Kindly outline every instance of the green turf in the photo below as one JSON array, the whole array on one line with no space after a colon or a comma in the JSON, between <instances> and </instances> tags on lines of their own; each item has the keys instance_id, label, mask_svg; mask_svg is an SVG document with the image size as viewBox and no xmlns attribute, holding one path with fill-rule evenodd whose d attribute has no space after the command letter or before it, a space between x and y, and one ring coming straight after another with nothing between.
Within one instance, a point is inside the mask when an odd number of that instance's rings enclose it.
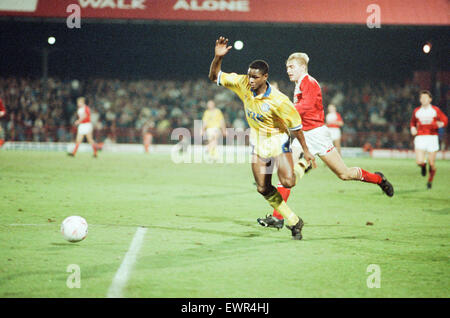
<instances>
[{"instance_id":1,"label":"green turf","mask_svg":"<svg viewBox=\"0 0 450 318\"><path fill-rule=\"evenodd\" d=\"M357 165L371 171L381 170L395 186L395 195L392 199L382 194L378 186L356 182L340 182L323 164L304 178L293 191L288 203L306 222L303 241L292 241L288 229L279 231L260 227L255 220L271 210L264 199L256 192L249 164L173 164L169 156L153 155L101 154L95 161L90 154L81 153L74 159L60 153L17 152L0 151L0 297L105 297L112 280L126 253L138 226L144 226L148 229L134 269L124 291L124 297L449 297L450 162L437 161L438 170L432 190L426 190L426 178L421 177L413 160L361 159L345 159L349 165ZM82 215L89 222L89 235L84 241L75 244L64 241L59 231L60 222L69 215ZM81 288L70 289L66 285L68 264L78 264L81 269ZM367 288L367 266L375 263L381 268L381 288Z\"/></svg>"}]
</instances>

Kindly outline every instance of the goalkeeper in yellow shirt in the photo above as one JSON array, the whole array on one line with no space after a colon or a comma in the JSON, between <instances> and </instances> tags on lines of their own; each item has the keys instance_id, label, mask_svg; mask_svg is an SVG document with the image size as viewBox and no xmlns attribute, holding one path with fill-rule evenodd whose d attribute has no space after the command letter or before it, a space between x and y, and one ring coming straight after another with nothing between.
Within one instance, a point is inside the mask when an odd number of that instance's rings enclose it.
<instances>
[{"instance_id":1,"label":"goalkeeper in yellow shirt","mask_svg":"<svg viewBox=\"0 0 450 318\"><path fill-rule=\"evenodd\" d=\"M216 108L214 100L209 100L207 103L207 108L204 113L202 120L203 123L202 128L202 135L207 137L208 142L207 146L208 156L213 160L218 160L217 147L219 138L222 131L222 136L226 136L226 127L224 117L220 109Z\"/></svg>"},{"instance_id":2,"label":"goalkeeper in yellow shirt","mask_svg":"<svg viewBox=\"0 0 450 318\"><path fill-rule=\"evenodd\" d=\"M309 151L303 136L301 118L288 97L275 88L271 86L267 80L269 67L265 61L257 60L251 63L246 75L239 75L235 73L226 73L221 71L222 60L232 47L228 45L228 39L220 36L215 45L215 55L210 67L209 79L214 82L231 90L243 101L247 121L250 127L250 143L252 147L252 170L257 187L257 191L267 200L269 204L283 216L287 223L287 228L291 230L292 238L298 240L302 239L301 231L304 224L303 220L294 213L283 200L282 196L272 184L273 167L277 165L277 173L280 183L287 188L293 187L296 183L296 178L292 153L290 146L290 134L294 135L299 141L303 148L306 161L315 165L314 157Z\"/></svg>"}]
</instances>

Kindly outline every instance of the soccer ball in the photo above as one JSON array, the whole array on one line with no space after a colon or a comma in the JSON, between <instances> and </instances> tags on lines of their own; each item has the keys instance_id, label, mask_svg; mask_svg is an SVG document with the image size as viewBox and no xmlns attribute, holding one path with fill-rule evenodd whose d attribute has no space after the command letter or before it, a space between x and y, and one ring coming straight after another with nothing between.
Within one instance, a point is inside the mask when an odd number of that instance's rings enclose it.
<instances>
[{"instance_id":1,"label":"soccer ball","mask_svg":"<svg viewBox=\"0 0 450 318\"><path fill-rule=\"evenodd\" d=\"M88 230L88 225L85 219L79 216L69 216L62 222L61 227L61 232L63 236L67 241L72 242L78 242L83 240L87 236Z\"/></svg>"}]
</instances>

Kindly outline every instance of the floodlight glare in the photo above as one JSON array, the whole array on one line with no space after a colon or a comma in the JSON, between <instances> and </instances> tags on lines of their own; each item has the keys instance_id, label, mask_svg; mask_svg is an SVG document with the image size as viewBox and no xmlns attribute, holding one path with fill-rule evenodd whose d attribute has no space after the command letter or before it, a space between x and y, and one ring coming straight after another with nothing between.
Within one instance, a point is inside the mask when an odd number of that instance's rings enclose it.
<instances>
[{"instance_id":1,"label":"floodlight glare","mask_svg":"<svg viewBox=\"0 0 450 318\"><path fill-rule=\"evenodd\" d=\"M242 49L244 45L242 41L239 40L234 42L234 47L236 50L240 50Z\"/></svg>"}]
</instances>

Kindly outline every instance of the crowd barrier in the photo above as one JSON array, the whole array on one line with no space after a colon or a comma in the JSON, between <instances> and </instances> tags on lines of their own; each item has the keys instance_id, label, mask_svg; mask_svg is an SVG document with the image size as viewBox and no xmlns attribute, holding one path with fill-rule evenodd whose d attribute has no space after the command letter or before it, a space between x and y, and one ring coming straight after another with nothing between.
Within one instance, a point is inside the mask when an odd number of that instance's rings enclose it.
<instances>
[{"instance_id":1,"label":"crowd barrier","mask_svg":"<svg viewBox=\"0 0 450 318\"><path fill-rule=\"evenodd\" d=\"M343 158L349 158L368 157L377 158L400 159L415 159L415 154L413 150L381 149L372 149L368 151L360 147L343 147L341 151ZM74 147L75 143L53 142L13 142L9 141L4 143L0 151L31 151L54 152L70 152ZM149 149L149 154L165 154L184 153L183 156L191 156L194 158L200 156L206 152L206 145L185 145L184 149L178 144L152 144ZM99 145L102 152L109 153L126 153L145 154L145 147L141 144L106 143ZM244 145L231 145L227 146L218 146L217 151L225 157L228 156L241 155L248 156L251 151L251 147ZM439 151L437 155L437 159L442 160L450 160L450 151ZM84 143L79 146L78 152L92 152L91 145Z\"/></svg>"}]
</instances>

